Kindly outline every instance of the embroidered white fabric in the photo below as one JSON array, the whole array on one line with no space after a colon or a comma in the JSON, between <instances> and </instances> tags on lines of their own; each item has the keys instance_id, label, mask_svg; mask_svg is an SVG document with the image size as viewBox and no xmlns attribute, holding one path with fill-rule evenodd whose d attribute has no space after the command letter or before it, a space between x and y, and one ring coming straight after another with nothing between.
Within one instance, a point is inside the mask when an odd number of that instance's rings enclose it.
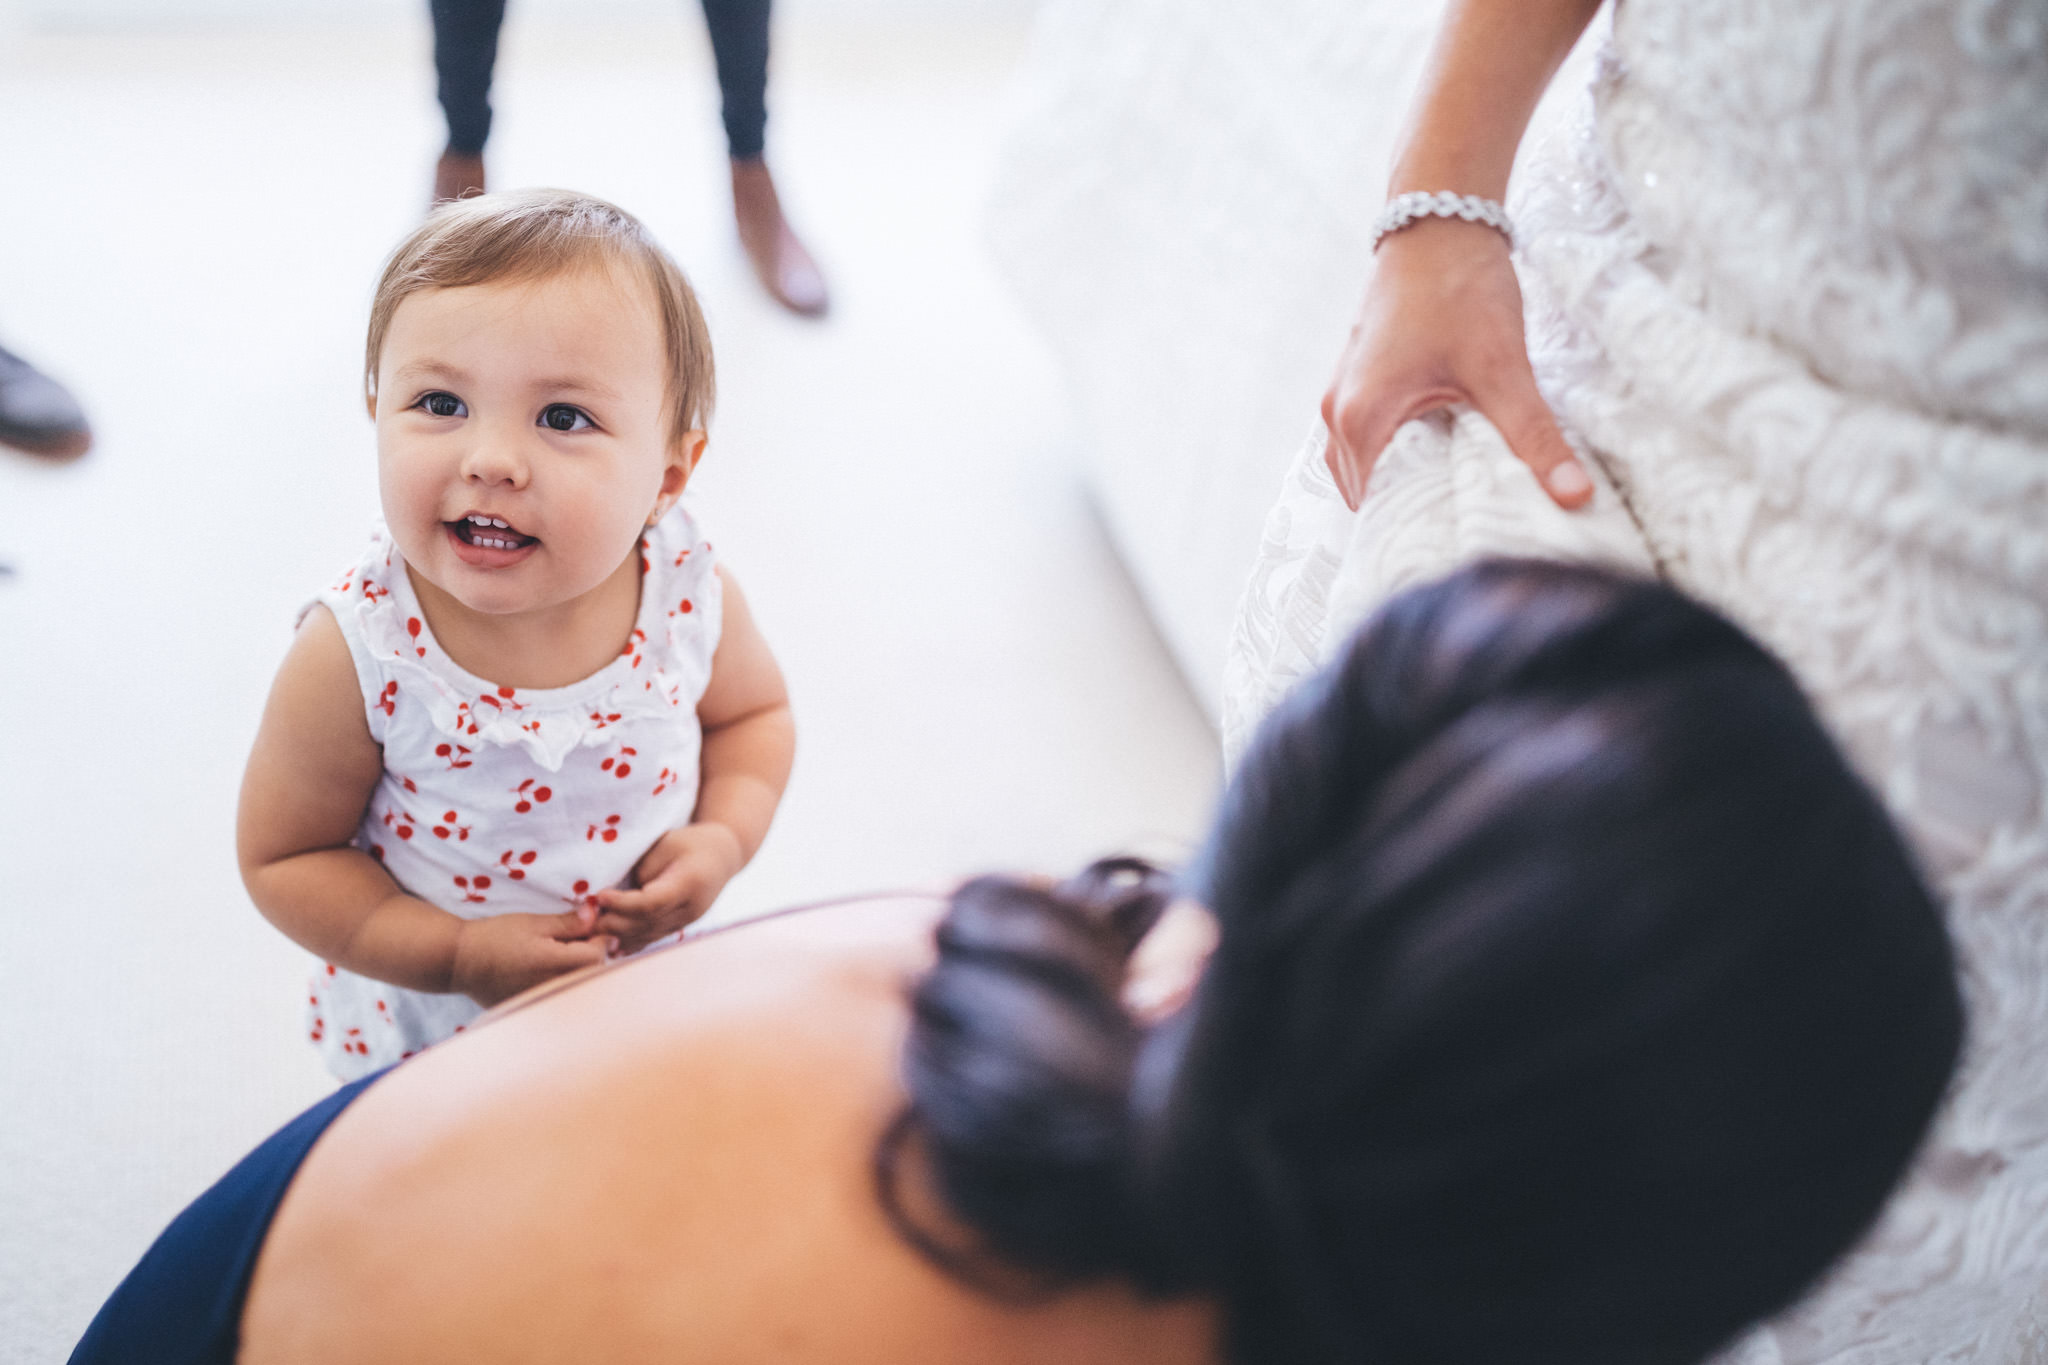
<instances>
[{"instance_id":1,"label":"embroidered white fabric","mask_svg":"<svg viewBox=\"0 0 2048 1365\"><path fill-rule=\"evenodd\" d=\"M1580 113L1529 150L1511 198L1538 382L1601 478L1590 516L1557 515L1482 418L1466 412L1405 427L1376 467L1362 512L1347 514L1323 465L1320 432L1301 448L1272 510L1225 668L1225 744L1234 753L1273 701L1389 594L1480 553L1560 553L1644 564L1730 613L1787 658L1917 843L1944 894L1966 971L1972 1033L1963 1076L1914 1177L1863 1247L1806 1301L1730 1350L1740 1365L2037 1365L2048 1360L2048 174L2048 10L2035 0L1853 0L1807 8L1747 0L1625 0Z\"/></svg>"}]
</instances>

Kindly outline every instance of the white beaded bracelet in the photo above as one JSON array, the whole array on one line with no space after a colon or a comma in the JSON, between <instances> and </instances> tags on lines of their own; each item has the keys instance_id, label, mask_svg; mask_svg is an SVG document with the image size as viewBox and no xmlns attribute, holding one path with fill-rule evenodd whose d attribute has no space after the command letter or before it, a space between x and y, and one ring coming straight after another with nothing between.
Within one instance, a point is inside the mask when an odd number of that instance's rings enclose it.
<instances>
[{"instance_id":1,"label":"white beaded bracelet","mask_svg":"<svg viewBox=\"0 0 2048 1365\"><path fill-rule=\"evenodd\" d=\"M1420 219L1431 217L1455 217L1466 221L1482 223L1495 229L1507 238L1511 250L1514 244L1514 233L1508 217L1501 203L1472 195L1463 195L1445 192L1406 192L1390 200L1374 225L1372 249L1376 253L1386 237L1409 226Z\"/></svg>"}]
</instances>

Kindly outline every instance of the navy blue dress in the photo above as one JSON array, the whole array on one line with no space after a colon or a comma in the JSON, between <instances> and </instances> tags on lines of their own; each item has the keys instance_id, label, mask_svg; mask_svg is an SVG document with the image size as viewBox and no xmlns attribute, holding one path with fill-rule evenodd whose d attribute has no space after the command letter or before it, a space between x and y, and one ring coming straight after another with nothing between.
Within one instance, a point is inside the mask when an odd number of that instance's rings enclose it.
<instances>
[{"instance_id":1,"label":"navy blue dress","mask_svg":"<svg viewBox=\"0 0 2048 1365\"><path fill-rule=\"evenodd\" d=\"M284 1125L178 1215L104 1304L70 1357L71 1365L113 1365L117 1362L149 1362L153 1365L232 1365L238 1350L240 1317L255 1263L278 1206L308 1152L331 1122L387 1069L345 1085Z\"/></svg>"}]
</instances>

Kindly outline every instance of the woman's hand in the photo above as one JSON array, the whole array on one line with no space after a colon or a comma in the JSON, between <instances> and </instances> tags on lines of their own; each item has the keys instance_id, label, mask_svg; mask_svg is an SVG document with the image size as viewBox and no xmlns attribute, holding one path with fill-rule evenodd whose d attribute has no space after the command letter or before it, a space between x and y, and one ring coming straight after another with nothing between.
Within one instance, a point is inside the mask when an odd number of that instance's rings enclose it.
<instances>
[{"instance_id":1,"label":"woman's hand","mask_svg":"<svg viewBox=\"0 0 2048 1365\"><path fill-rule=\"evenodd\" d=\"M630 954L700 918L745 862L744 851L736 833L719 822L697 822L668 832L635 864L635 890L609 889L598 893L597 931L616 939L619 953Z\"/></svg>"},{"instance_id":2,"label":"woman's hand","mask_svg":"<svg viewBox=\"0 0 2048 1365\"><path fill-rule=\"evenodd\" d=\"M488 1007L565 973L604 961L604 944L594 934L591 913L586 909L556 914L514 913L462 921L456 936L451 973L451 989Z\"/></svg>"},{"instance_id":3,"label":"woman's hand","mask_svg":"<svg viewBox=\"0 0 2048 1365\"><path fill-rule=\"evenodd\" d=\"M1382 243L1379 264L1321 410L1331 437L1325 457L1346 504L1356 511L1363 497L1373 465L1400 425L1433 410L1462 401L1491 420L1515 454L1532 468L1555 502L1570 509L1588 500L1593 485L1574 457L1536 387L1526 348L1521 296L1505 239L1491 227L1456 219L1429 218L1394 233Z\"/></svg>"}]
</instances>

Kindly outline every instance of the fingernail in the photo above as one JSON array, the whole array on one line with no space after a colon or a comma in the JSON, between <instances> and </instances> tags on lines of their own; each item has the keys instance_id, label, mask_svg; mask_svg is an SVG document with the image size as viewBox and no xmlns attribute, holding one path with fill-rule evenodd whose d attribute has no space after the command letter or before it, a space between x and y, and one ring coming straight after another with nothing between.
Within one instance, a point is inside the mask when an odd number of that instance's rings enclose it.
<instances>
[{"instance_id":1,"label":"fingernail","mask_svg":"<svg viewBox=\"0 0 2048 1365\"><path fill-rule=\"evenodd\" d=\"M1592 483L1585 471L1575 462L1566 461L1554 466L1548 477L1548 485L1557 496L1568 498L1576 498L1592 490Z\"/></svg>"}]
</instances>

